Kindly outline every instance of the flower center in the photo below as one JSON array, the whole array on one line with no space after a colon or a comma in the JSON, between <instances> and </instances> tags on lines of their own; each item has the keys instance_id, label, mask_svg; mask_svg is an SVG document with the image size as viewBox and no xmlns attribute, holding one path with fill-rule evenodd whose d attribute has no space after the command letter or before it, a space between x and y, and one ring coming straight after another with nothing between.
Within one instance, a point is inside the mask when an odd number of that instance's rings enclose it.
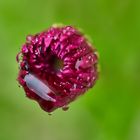
<instances>
[{"instance_id":1,"label":"flower center","mask_svg":"<svg viewBox=\"0 0 140 140\"><path fill-rule=\"evenodd\" d=\"M63 61L58 58L59 57L54 56L54 70L57 71L58 71L63 68Z\"/></svg>"}]
</instances>

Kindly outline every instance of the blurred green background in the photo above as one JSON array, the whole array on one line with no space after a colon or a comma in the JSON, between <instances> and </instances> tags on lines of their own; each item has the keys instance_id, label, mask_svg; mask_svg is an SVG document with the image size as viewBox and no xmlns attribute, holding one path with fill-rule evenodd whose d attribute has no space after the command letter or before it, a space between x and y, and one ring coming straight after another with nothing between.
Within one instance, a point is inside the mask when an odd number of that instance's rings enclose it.
<instances>
[{"instance_id":1,"label":"blurred green background","mask_svg":"<svg viewBox=\"0 0 140 140\"><path fill-rule=\"evenodd\" d=\"M140 140L140 0L20 0L0 0L0 140ZM16 55L19 51L21 46L25 41L26 35L40 32L55 23L61 23L82 28L84 32L90 36L100 55L100 77L95 87L89 90L86 94L70 105L70 109L65 112L60 109L57 110L50 116L45 112L41 110L37 103L27 99L22 89L17 86L16 78L18 71L18 66L15 60Z\"/></svg>"}]
</instances>

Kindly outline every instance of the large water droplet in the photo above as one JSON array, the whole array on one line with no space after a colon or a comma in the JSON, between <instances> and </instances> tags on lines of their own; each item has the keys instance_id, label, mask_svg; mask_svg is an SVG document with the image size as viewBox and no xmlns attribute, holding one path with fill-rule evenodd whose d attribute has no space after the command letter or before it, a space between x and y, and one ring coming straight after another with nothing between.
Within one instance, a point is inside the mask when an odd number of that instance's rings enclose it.
<instances>
[{"instance_id":1,"label":"large water droplet","mask_svg":"<svg viewBox=\"0 0 140 140\"><path fill-rule=\"evenodd\" d=\"M28 88L42 98L47 101L50 101L55 102L56 100L50 96L48 94L52 92L50 88L44 83L39 79L33 75L31 74L27 74L24 79Z\"/></svg>"}]
</instances>

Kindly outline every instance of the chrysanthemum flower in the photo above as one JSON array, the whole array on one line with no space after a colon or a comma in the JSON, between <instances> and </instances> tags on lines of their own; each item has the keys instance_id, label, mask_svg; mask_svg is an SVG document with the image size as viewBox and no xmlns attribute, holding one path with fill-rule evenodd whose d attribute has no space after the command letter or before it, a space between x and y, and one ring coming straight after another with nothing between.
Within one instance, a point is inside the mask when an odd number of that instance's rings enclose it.
<instances>
[{"instance_id":1,"label":"chrysanthemum flower","mask_svg":"<svg viewBox=\"0 0 140 140\"><path fill-rule=\"evenodd\" d=\"M98 76L97 63L98 59L96 49L92 47L92 46L87 40L84 35L79 32L78 30L71 26L65 26L61 27L52 27L45 31L34 35L27 36L26 41L17 57L17 61L19 62L20 68L17 80L24 89L27 97L34 100L38 102L42 109L48 112L52 112L56 109L61 107L65 109L68 104L73 101L78 97L86 92L89 88L93 87ZM19 55L23 56L19 61Z\"/></svg>"}]
</instances>

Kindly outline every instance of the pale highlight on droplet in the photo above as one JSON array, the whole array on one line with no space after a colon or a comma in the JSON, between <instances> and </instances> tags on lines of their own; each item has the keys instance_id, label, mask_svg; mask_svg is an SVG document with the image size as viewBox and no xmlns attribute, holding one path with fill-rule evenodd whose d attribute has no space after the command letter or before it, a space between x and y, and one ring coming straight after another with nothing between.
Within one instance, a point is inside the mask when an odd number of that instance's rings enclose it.
<instances>
[{"instance_id":1,"label":"pale highlight on droplet","mask_svg":"<svg viewBox=\"0 0 140 140\"><path fill-rule=\"evenodd\" d=\"M31 74L27 74L24 78L25 81L28 88L42 98L47 101L57 102L56 101L56 100L50 96L49 97L48 93L52 92L50 88L44 83L39 79L38 78Z\"/></svg>"}]
</instances>

